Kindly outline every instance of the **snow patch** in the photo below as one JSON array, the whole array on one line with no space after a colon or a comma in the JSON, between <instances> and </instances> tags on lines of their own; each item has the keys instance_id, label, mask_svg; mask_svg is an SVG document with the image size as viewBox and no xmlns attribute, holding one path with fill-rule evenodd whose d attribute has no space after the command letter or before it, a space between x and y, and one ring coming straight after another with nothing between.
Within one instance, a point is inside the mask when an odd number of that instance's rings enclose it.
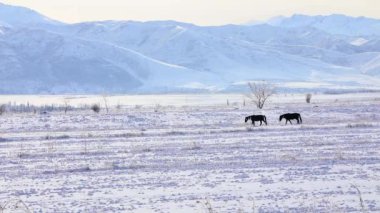
<instances>
[{"instance_id":1,"label":"snow patch","mask_svg":"<svg viewBox=\"0 0 380 213\"><path fill-rule=\"evenodd\" d=\"M362 38L358 38L354 40L349 43L356 46L361 46L367 43L369 40Z\"/></svg>"}]
</instances>

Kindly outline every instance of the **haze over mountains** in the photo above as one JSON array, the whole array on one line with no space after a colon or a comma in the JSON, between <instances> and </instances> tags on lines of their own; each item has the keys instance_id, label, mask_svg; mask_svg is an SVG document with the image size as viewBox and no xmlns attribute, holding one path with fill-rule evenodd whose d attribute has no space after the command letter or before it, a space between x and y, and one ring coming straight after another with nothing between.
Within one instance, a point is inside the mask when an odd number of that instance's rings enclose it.
<instances>
[{"instance_id":1,"label":"haze over mountains","mask_svg":"<svg viewBox=\"0 0 380 213\"><path fill-rule=\"evenodd\" d=\"M306 85L323 85L337 88L342 87L373 88L380 84L380 20L361 17L356 18L341 15L315 16L295 15L291 17L276 17L265 23L250 25L232 25L205 27L172 21L137 22L131 21L108 21L67 24L46 17L30 9L0 4L0 93L116 93L218 91L226 91L238 88L245 82L255 80L267 80L276 82L280 85L290 85L295 82Z\"/></svg>"}]
</instances>

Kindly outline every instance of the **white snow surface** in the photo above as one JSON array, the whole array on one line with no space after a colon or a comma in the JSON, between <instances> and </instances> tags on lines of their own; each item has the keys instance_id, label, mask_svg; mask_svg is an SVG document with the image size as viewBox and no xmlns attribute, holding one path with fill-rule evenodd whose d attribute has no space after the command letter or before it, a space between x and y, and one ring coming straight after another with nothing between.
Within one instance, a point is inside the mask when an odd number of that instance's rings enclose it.
<instances>
[{"instance_id":1,"label":"white snow surface","mask_svg":"<svg viewBox=\"0 0 380 213\"><path fill-rule=\"evenodd\" d=\"M4 212L20 212L27 208L33 212L211 212L266 212L380 212L380 93L364 94L324 95L316 94L312 96L311 104L306 104L303 96L290 94L273 96L263 110L257 110L250 104L243 105L244 95L228 94L205 97L205 95L141 96L110 97L110 112L101 111L98 115L87 109L65 112L57 111L45 113L6 113L0 116L0 204L5 207ZM69 97L55 96L22 96L7 96L0 99L20 104L19 100L28 100L32 103L61 105ZM303 124L285 125L278 121L278 115L288 112L300 112L303 119ZM254 126L244 122L244 117L253 113L267 115L268 126ZM70 104L77 105L103 100L101 96L71 96ZM117 98L123 104L121 108L115 108ZM230 100L230 105L226 106L226 99Z\"/></svg>"},{"instance_id":2,"label":"white snow surface","mask_svg":"<svg viewBox=\"0 0 380 213\"><path fill-rule=\"evenodd\" d=\"M358 46L362 46L364 44L368 42L369 41L363 38L358 38L351 42L352 45Z\"/></svg>"}]
</instances>

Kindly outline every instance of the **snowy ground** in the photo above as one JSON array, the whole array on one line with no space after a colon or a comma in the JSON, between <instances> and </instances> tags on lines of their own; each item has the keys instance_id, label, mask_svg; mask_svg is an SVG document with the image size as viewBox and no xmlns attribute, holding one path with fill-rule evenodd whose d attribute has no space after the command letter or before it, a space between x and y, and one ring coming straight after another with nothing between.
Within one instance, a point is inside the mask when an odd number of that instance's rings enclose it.
<instances>
[{"instance_id":1,"label":"snowy ground","mask_svg":"<svg viewBox=\"0 0 380 213\"><path fill-rule=\"evenodd\" d=\"M209 97L209 104L203 95L183 98L181 103L164 102L165 97L154 96L148 101L146 96L138 97L152 104L146 105L132 101L121 109L113 108L108 114L103 110L99 115L88 110L70 111L65 115L62 111L45 114L21 113L3 114L0 118L0 205L7 205L4 212L12 212L18 200L22 200L32 212L330 212L380 212L380 94L370 94L314 95L311 104L306 104L303 96L280 95L273 97L267 108L259 112L252 106L242 106L242 97L226 95L218 98ZM303 125L286 125L278 122L278 115L288 112L301 112L304 121ZM269 126L253 127L244 123L244 117L253 113L267 114ZM59 102L61 97L28 97L31 102L45 98ZM12 96L2 98L3 103L13 102ZM229 97L230 106L225 105Z\"/></svg>"}]
</instances>

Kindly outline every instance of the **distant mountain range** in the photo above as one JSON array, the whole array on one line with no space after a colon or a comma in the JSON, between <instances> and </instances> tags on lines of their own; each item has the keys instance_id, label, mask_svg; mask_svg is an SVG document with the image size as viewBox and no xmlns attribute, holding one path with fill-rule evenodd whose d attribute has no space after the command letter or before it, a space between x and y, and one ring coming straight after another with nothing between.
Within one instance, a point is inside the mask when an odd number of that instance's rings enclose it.
<instances>
[{"instance_id":1,"label":"distant mountain range","mask_svg":"<svg viewBox=\"0 0 380 213\"><path fill-rule=\"evenodd\" d=\"M108 21L67 24L51 19L27 8L0 4L0 93L137 93L215 91L229 91L242 89L247 81L264 80L272 81L280 86L305 85L302 87L317 89L316 85L334 88L380 88L380 20L361 17L356 18L341 15L315 16L295 15L291 17L276 17L264 23L202 27L191 24L172 21L137 22L131 21Z\"/></svg>"}]
</instances>

